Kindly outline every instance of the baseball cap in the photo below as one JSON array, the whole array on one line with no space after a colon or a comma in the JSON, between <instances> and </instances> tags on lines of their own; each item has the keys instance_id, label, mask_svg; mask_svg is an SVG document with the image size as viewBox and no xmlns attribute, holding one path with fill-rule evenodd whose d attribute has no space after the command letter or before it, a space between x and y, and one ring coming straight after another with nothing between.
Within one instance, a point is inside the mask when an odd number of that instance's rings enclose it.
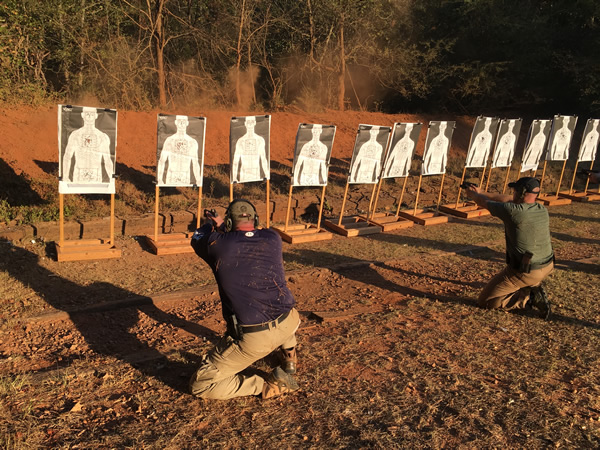
<instances>
[{"instance_id":1,"label":"baseball cap","mask_svg":"<svg viewBox=\"0 0 600 450\"><path fill-rule=\"evenodd\" d=\"M235 200L229 205L227 215L231 220L234 226L234 227L243 222L247 222L254 221L256 216L256 212L254 206L248 201L241 199Z\"/></svg>"},{"instance_id":2,"label":"baseball cap","mask_svg":"<svg viewBox=\"0 0 600 450\"><path fill-rule=\"evenodd\" d=\"M530 177L523 177L516 181L517 182L512 182L508 184L509 187L519 189L523 189L527 193L539 193L540 183L536 178Z\"/></svg>"}]
</instances>

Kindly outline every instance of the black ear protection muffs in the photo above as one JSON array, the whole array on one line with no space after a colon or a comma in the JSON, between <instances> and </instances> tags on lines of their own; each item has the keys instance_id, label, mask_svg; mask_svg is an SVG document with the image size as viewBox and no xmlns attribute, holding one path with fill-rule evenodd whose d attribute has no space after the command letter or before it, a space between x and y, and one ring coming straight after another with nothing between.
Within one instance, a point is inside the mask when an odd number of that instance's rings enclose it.
<instances>
[{"instance_id":1,"label":"black ear protection muffs","mask_svg":"<svg viewBox=\"0 0 600 450\"><path fill-rule=\"evenodd\" d=\"M228 232L232 231L234 227L234 222L232 218L232 213L233 215L235 209L235 205L240 203L244 203L250 205L253 211L254 215L254 227L257 228L259 224L259 217L256 210L255 206L250 202L246 200L242 199L235 199L228 207L225 213L224 221L225 231Z\"/></svg>"}]
</instances>

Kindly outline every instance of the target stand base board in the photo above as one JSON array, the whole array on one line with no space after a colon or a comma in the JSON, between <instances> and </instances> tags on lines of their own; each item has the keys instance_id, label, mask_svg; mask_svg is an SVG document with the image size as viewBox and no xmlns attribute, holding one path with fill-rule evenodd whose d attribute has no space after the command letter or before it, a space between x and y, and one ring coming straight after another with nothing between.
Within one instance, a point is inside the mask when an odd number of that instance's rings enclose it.
<instances>
[{"instance_id":1,"label":"target stand base board","mask_svg":"<svg viewBox=\"0 0 600 450\"><path fill-rule=\"evenodd\" d=\"M155 241L154 236L146 235L145 238L155 254L158 255L177 254L184 253L193 253L194 251L190 244L191 233L170 233L166 234L159 234Z\"/></svg>"},{"instance_id":2,"label":"target stand base board","mask_svg":"<svg viewBox=\"0 0 600 450\"><path fill-rule=\"evenodd\" d=\"M406 211L399 211L398 214L403 217L416 223L417 224L427 226L445 223L449 222L448 221L448 216L443 215L436 211L432 211L425 209L417 209L415 213L413 214Z\"/></svg>"},{"instance_id":3,"label":"target stand base board","mask_svg":"<svg viewBox=\"0 0 600 450\"><path fill-rule=\"evenodd\" d=\"M332 233L325 230L309 224L293 224L295 225L288 225L286 232L283 228L276 227L272 227L281 237L283 241L292 244L307 242L328 240L332 239Z\"/></svg>"},{"instance_id":4,"label":"target stand base board","mask_svg":"<svg viewBox=\"0 0 600 450\"><path fill-rule=\"evenodd\" d=\"M393 214L384 212L373 214L369 222L382 228L384 232L393 230L406 228L414 226L414 222L403 217L397 216ZM361 216L361 218L367 219L365 218Z\"/></svg>"},{"instance_id":5,"label":"target stand base board","mask_svg":"<svg viewBox=\"0 0 600 450\"><path fill-rule=\"evenodd\" d=\"M567 205L572 203L572 199L562 197L554 195L541 194L536 201L548 206Z\"/></svg>"},{"instance_id":6,"label":"target stand base board","mask_svg":"<svg viewBox=\"0 0 600 450\"><path fill-rule=\"evenodd\" d=\"M582 202L596 201L600 200L600 192L582 191L574 191L570 193L567 191L559 193L559 197L563 197L569 199L573 201Z\"/></svg>"},{"instance_id":7,"label":"target stand base board","mask_svg":"<svg viewBox=\"0 0 600 450\"><path fill-rule=\"evenodd\" d=\"M459 203L457 207L456 204L441 205L439 208L442 212L455 216L468 219L478 217L489 215L490 213L487 209L479 207L477 204L470 202L466 202L462 203Z\"/></svg>"},{"instance_id":8,"label":"target stand base board","mask_svg":"<svg viewBox=\"0 0 600 450\"><path fill-rule=\"evenodd\" d=\"M75 261L100 259L121 258L121 250L116 248L105 239L89 239L87 240L79 240L56 242L57 261Z\"/></svg>"},{"instance_id":9,"label":"target stand base board","mask_svg":"<svg viewBox=\"0 0 600 450\"><path fill-rule=\"evenodd\" d=\"M323 222L326 227L338 234L348 237L380 233L382 229L380 226L372 224L365 219L358 216L351 216L347 217L343 217L340 225L338 225L338 220L324 220Z\"/></svg>"}]
</instances>

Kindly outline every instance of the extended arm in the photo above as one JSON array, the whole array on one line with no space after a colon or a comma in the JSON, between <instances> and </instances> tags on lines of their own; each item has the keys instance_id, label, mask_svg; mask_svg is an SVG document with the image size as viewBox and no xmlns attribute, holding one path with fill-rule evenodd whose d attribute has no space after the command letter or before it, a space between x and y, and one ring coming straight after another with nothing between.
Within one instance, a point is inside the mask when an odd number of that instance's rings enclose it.
<instances>
[{"instance_id":1,"label":"extended arm","mask_svg":"<svg viewBox=\"0 0 600 450\"><path fill-rule=\"evenodd\" d=\"M467 197L475 202L479 206L483 208L487 208L488 201L507 202L512 200L511 196L503 194L498 194L483 192L479 187L475 186L469 186L465 191Z\"/></svg>"}]
</instances>

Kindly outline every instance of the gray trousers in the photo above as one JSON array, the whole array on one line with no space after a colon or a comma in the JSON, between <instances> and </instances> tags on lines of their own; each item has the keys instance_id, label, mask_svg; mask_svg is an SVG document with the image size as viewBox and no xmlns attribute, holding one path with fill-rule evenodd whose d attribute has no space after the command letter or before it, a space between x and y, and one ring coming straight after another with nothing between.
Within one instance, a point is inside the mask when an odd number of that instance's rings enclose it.
<instances>
[{"instance_id":1,"label":"gray trousers","mask_svg":"<svg viewBox=\"0 0 600 450\"><path fill-rule=\"evenodd\" d=\"M265 379L257 375L247 376L239 373L256 361L266 356L279 347L291 348L296 346L296 340L295 333L300 323L299 315L297 309L292 309L287 318L280 323L266 330L244 334L241 340L236 340L228 336L223 337L213 350L204 356L199 368L190 380L190 389L192 394L202 398L222 400L242 396L261 395Z\"/></svg>"}]
</instances>

